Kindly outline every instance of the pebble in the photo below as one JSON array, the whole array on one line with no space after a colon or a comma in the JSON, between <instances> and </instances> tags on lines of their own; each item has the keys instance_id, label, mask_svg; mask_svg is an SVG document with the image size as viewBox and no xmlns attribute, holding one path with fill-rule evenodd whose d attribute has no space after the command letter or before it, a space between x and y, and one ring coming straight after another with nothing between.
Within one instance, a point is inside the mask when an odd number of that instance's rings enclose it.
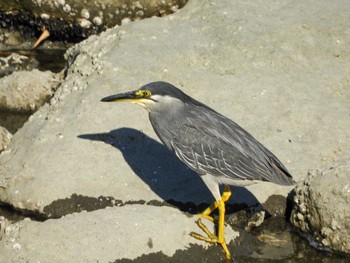
<instances>
[{"instance_id":1,"label":"pebble","mask_svg":"<svg viewBox=\"0 0 350 263\"><path fill-rule=\"evenodd\" d=\"M90 14L88 10L84 8L84 9L81 10L81 16L82 18L89 19L90 18Z\"/></svg>"},{"instance_id":2,"label":"pebble","mask_svg":"<svg viewBox=\"0 0 350 263\"><path fill-rule=\"evenodd\" d=\"M13 246L13 249L16 250L20 250L21 249L21 245L19 243L15 243Z\"/></svg>"},{"instance_id":3,"label":"pebble","mask_svg":"<svg viewBox=\"0 0 350 263\"><path fill-rule=\"evenodd\" d=\"M98 16L97 16L93 18L93 23L98 26L102 25L102 18Z\"/></svg>"},{"instance_id":4,"label":"pebble","mask_svg":"<svg viewBox=\"0 0 350 263\"><path fill-rule=\"evenodd\" d=\"M89 20L82 18L84 19L79 19L78 21L79 25L83 28L90 28L92 24Z\"/></svg>"},{"instance_id":5,"label":"pebble","mask_svg":"<svg viewBox=\"0 0 350 263\"><path fill-rule=\"evenodd\" d=\"M40 16L41 18L46 20L50 18L50 15L46 14L47 13L42 13Z\"/></svg>"},{"instance_id":6,"label":"pebble","mask_svg":"<svg viewBox=\"0 0 350 263\"><path fill-rule=\"evenodd\" d=\"M69 4L67 4L63 6L63 11L67 13L71 11L71 8Z\"/></svg>"}]
</instances>

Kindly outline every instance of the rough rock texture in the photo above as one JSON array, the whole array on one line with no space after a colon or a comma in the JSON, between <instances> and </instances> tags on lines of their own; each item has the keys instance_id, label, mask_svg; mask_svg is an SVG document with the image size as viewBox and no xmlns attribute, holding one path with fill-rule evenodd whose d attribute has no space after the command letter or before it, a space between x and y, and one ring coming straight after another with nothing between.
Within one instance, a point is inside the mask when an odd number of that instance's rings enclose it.
<instances>
[{"instance_id":1,"label":"rough rock texture","mask_svg":"<svg viewBox=\"0 0 350 263\"><path fill-rule=\"evenodd\" d=\"M48 260L52 262L113 262L117 259L124 258L134 259L144 254L159 252L171 257L177 249L185 250L192 244L201 244L204 243L192 238L189 234L196 226L194 217L185 216L177 209L166 207L147 206L147 213L143 212L144 205L131 205L129 206L117 207L86 213L73 214L57 220L48 220L44 222L35 222L28 219L12 224L0 219L0 225L4 230L0 232L0 261L9 263L30 262L44 262ZM226 231L229 237L228 242L238 236L229 226ZM213 230L213 224L205 221L208 226ZM158 218L162 219L161 225Z\"/></svg>"},{"instance_id":2,"label":"rough rock texture","mask_svg":"<svg viewBox=\"0 0 350 263\"><path fill-rule=\"evenodd\" d=\"M37 60L21 54L15 53L10 52L12 51L6 51L8 52L3 51L3 54L8 54L8 56L4 57L0 56L0 78L4 78L3 77L11 74L15 71L28 71L38 67L39 64Z\"/></svg>"},{"instance_id":3,"label":"rough rock texture","mask_svg":"<svg viewBox=\"0 0 350 263\"><path fill-rule=\"evenodd\" d=\"M184 5L188 1L184 0L129 0L97 0L93 1L77 0L39 0L25 0L18 2L0 0L0 4L3 12L13 12L26 10L26 11L44 19L48 19L53 17L57 19L70 20L81 20L83 19L91 25L92 24L113 26L120 23L122 19L127 17L133 20L137 18L143 18L161 14L167 14L176 10ZM4 21L5 23L9 21Z\"/></svg>"},{"instance_id":4,"label":"rough rock texture","mask_svg":"<svg viewBox=\"0 0 350 263\"><path fill-rule=\"evenodd\" d=\"M48 71L44 72L34 69L31 71L15 72L10 75L0 79L0 110L20 112L33 112L45 103L50 98L57 87L61 78L60 74L56 74Z\"/></svg>"},{"instance_id":5,"label":"rough rock texture","mask_svg":"<svg viewBox=\"0 0 350 263\"><path fill-rule=\"evenodd\" d=\"M9 145L12 137L12 135L8 130L3 127L0 126L0 152L1 152L6 149Z\"/></svg>"},{"instance_id":6,"label":"rough rock texture","mask_svg":"<svg viewBox=\"0 0 350 263\"><path fill-rule=\"evenodd\" d=\"M101 103L100 98L119 92L134 89L150 81L165 80L181 88L187 93L234 120L246 129L278 156L298 181L305 176L310 168L319 168L338 159L350 151L349 92L348 85L350 78L348 21L350 17L350 2L317 2L284 0L277 2L216 0L208 1L193 0L173 15L161 18L155 17L127 24L107 31L99 36L94 36L70 49L67 54L69 67L65 79L49 103L39 109L13 137L10 149L0 155L0 200L17 209L54 217L88 206L89 211L102 208L101 202L120 204L136 202L150 204L166 200L179 206L187 202L197 204L213 202L213 197L198 176L189 170L160 144L148 120L145 110L134 105ZM287 195L292 189L267 183L260 183L244 188L234 187L230 203L253 205L267 201L272 196ZM137 216L152 213L147 205L139 207ZM160 227L168 223L161 218L155 218ZM121 211L118 216L127 218L131 215ZM92 212L79 215L82 224L86 224L83 216ZM122 232L113 236L120 237L126 233ZM173 242L174 248L183 247Z\"/></svg>"},{"instance_id":7,"label":"rough rock texture","mask_svg":"<svg viewBox=\"0 0 350 263\"><path fill-rule=\"evenodd\" d=\"M294 226L304 233L316 240L320 246L333 249L341 252L350 253L350 182L349 178L350 174L350 167L349 158L338 163L321 172L315 171L310 172L307 178L299 183L296 188L295 205L292 213L291 220Z\"/></svg>"},{"instance_id":8,"label":"rough rock texture","mask_svg":"<svg viewBox=\"0 0 350 263\"><path fill-rule=\"evenodd\" d=\"M173 12L183 7L187 0L97 0L93 1L79 0L32 0L12 1L0 0L0 48L5 49L11 49L15 47L31 48L35 41L28 47L28 38L38 38L43 33L45 28L49 33L49 39L56 42L45 41L46 46L52 47L55 46L65 47L66 43L60 46L56 40L67 41L75 44L93 34L97 34L104 30L108 27L112 27L135 20L153 16L162 16Z\"/></svg>"}]
</instances>

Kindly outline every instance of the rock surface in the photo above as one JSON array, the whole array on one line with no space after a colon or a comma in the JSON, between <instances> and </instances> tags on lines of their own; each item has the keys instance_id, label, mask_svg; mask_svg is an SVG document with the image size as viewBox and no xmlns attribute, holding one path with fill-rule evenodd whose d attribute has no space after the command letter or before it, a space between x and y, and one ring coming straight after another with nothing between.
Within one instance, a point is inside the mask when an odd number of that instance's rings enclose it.
<instances>
[{"instance_id":1,"label":"rock surface","mask_svg":"<svg viewBox=\"0 0 350 263\"><path fill-rule=\"evenodd\" d=\"M193 0L175 14L161 18L155 17L127 24L90 38L70 49L67 54L69 66L66 77L50 102L39 109L13 137L10 149L0 155L0 200L20 210L56 218L75 211L100 209L113 204L172 202L180 207L187 202L198 204L210 204L214 199L201 180L164 148L155 135L144 110L134 105L99 103L101 97L136 88L151 81L164 80L182 88L185 92L239 123L278 156L298 181L305 176L310 168L318 168L335 161L350 151L349 102L350 92L347 86L350 80L349 48L348 21L350 17L350 4L345 0L342 5L321 0L316 4L309 2L298 2L287 0L267 4L262 1L205 1ZM234 188L230 203L253 205L267 201L273 195L287 196L292 187L282 187L268 183L261 183L245 188ZM138 215L151 215L150 205L139 206ZM86 224L84 215L93 216L90 212L79 214L81 224ZM130 214L121 211L117 216L129 220ZM35 235L35 229L25 224L24 230ZM168 223L158 218L158 225L164 227ZM173 241L174 250L184 247ZM60 224L61 219L47 222ZM120 238L125 232L113 234ZM107 224L103 231L109 232Z\"/></svg>"},{"instance_id":2,"label":"rock surface","mask_svg":"<svg viewBox=\"0 0 350 263\"><path fill-rule=\"evenodd\" d=\"M19 112L33 112L45 103L52 96L60 81L60 75L48 71L44 72L34 69L31 71L15 72L10 75L0 79L0 110Z\"/></svg>"},{"instance_id":3,"label":"rock surface","mask_svg":"<svg viewBox=\"0 0 350 263\"><path fill-rule=\"evenodd\" d=\"M93 34L98 34L108 28L135 20L155 16L162 16L174 12L185 5L187 0L117 0L97 0L93 1L77 0L34 0L12 1L0 0L0 4L1 8L0 13L0 48L5 49L31 48L35 41L28 46L28 38L34 38L39 39L43 32L49 33L48 39L55 42L46 41L46 46L51 48L57 46L62 48L66 46L67 42L76 43L84 39Z\"/></svg>"},{"instance_id":4,"label":"rock surface","mask_svg":"<svg viewBox=\"0 0 350 263\"><path fill-rule=\"evenodd\" d=\"M40 0L40 2L33 0L24 0L20 2L11 2L3 0L0 0L0 4L3 12L16 12L25 10L44 20L44 21L53 18L70 21L78 21L83 19L91 24L113 26L120 23L122 19L127 17L133 20L139 18L143 18L161 14L167 14L175 11L186 3L186 0L140 0L136 1L130 0L117 1L111 0L103 0L89 1L79 0L75 1L71 0ZM9 21L4 21L5 25Z\"/></svg>"},{"instance_id":5,"label":"rock surface","mask_svg":"<svg viewBox=\"0 0 350 263\"><path fill-rule=\"evenodd\" d=\"M312 238L317 241L319 246L332 249L339 252L350 253L350 186L349 175L350 177L350 164L348 158L323 171L312 171L307 178L299 183L296 188L295 205L292 213L291 220L292 224L298 229Z\"/></svg>"},{"instance_id":6,"label":"rock surface","mask_svg":"<svg viewBox=\"0 0 350 263\"><path fill-rule=\"evenodd\" d=\"M12 136L12 135L8 130L3 127L0 126L0 152L3 152L1 151L6 150L10 143Z\"/></svg>"},{"instance_id":7,"label":"rock surface","mask_svg":"<svg viewBox=\"0 0 350 263\"><path fill-rule=\"evenodd\" d=\"M195 218L191 216L185 216L177 209L166 207L147 206L147 212L144 214L144 205L128 205L130 206L117 207L86 213L73 214L57 220L48 220L44 222L37 222L26 219L11 225L4 223L4 230L1 237L0 261L9 263L45 261L49 258L51 262L113 262L117 259L126 258L133 259L144 254L160 252L169 257L173 255L177 250L185 250L194 244L203 244L188 234L196 227ZM225 230L229 237L228 243L238 235L229 227ZM213 224L206 221L209 229L213 229ZM163 221L159 225L159 219Z\"/></svg>"}]
</instances>

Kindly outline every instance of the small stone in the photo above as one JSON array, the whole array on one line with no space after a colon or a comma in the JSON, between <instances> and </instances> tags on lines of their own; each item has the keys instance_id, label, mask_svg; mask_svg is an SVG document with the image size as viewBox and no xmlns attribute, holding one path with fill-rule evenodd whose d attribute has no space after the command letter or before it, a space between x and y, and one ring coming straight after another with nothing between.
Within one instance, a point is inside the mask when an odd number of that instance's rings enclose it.
<instances>
[{"instance_id":1,"label":"small stone","mask_svg":"<svg viewBox=\"0 0 350 263\"><path fill-rule=\"evenodd\" d=\"M84 9L81 10L81 17L85 19L89 19L90 18L90 14L88 10L84 8Z\"/></svg>"},{"instance_id":2,"label":"small stone","mask_svg":"<svg viewBox=\"0 0 350 263\"><path fill-rule=\"evenodd\" d=\"M144 15L144 11L140 10L139 9L136 13L136 16L141 17L145 16Z\"/></svg>"},{"instance_id":3,"label":"small stone","mask_svg":"<svg viewBox=\"0 0 350 263\"><path fill-rule=\"evenodd\" d=\"M48 20L50 17L51 16L45 13L43 13L39 16L43 19Z\"/></svg>"},{"instance_id":4,"label":"small stone","mask_svg":"<svg viewBox=\"0 0 350 263\"><path fill-rule=\"evenodd\" d=\"M331 222L331 229L335 231L340 228L339 225L339 224L334 218Z\"/></svg>"},{"instance_id":5,"label":"small stone","mask_svg":"<svg viewBox=\"0 0 350 263\"><path fill-rule=\"evenodd\" d=\"M82 28L89 28L93 25L92 24L89 20L85 19L80 19L79 18L78 23Z\"/></svg>"},{"instance_id":6,"label":"small stone","mask_svg":"<svg viewBox=\"0 0 350 263\"><path fill-rule=\"evenodd\" d=\"M304 217L301 213L297 213L297 219L300 221L304 221Z\"/></svg>"},{"instance_id":7,"label":"small stone","mask_svg":"<svg viewBox=\"0 0 350 263\"><path fill-rule=\"evenodd\" d=\"M65 5L65 0L56 0L55 2L59 5Z\"/></svg>"},{"instance_id":8,"label":"small stone","mask_svg":"<svg viewBox=\"0 0 350 263\"><path fill-rule=\"evenodd\" d=\"M7 149L11 141L12 135L8 130L0 126L0 152Z\"/></svg>"},{"instance_id":9,"label":"small stone","mask_svg":"<svg viewBox=\"0 0 350 263\"><path fill-rule=\"evenodd\" d=\"M125 25L130 23L131 21L131 19L127 17L123 19L122 19L121 23L123 24L121 25Z\"/></svg>"},{"instance_id":10,"label":"small stone","mask_svg":"<svg viewBox=\"0 0 350 263\"><path fill-rule=\"evenodd\" d=\"M14 245L13 243L13 249L18 251L19 250L21 249L21 245L19 243L15 243Z\"/></svg>"},{"instance_id":11,"label":"small stone","mask_svg":"<svg viewBox=\"0 0 350 263\"><path fill-rule=\"evenodd\" d=\"M67 4L63 6L63 11L67 13L71 11L71 8L69 4Z\"/></svg>"},{"instance_id":12,"label":"small stone","mask_svg":"<svg viewBox=\"0 0 350 263\"><path fill-rule=\"evenodd\" d=\"M255 227L257 227L261 225L264 221L265 215L265 211L258 211L260 212L256 212L251 218L249 218L247 226L244 228L247 230L249 230Z\"/></svg>"},{"instance_id":13,"label":"small stone","mask_svg":"<svg viewBox=\"0 0 350 263\"><path fill-rule=\"evenodd\" d=\"M102 18L98 16L97 16L93 18L93 23L98 26L102 25Z\"/></svg>"}]
</instances>

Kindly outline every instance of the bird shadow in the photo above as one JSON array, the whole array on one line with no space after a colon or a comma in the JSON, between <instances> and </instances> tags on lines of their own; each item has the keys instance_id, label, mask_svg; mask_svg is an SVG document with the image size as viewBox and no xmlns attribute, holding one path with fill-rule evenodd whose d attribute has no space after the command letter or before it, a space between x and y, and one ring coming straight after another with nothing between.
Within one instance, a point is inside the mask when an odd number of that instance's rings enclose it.
<instances>
[{"instance_id":1,"label":"bird shadow","mask_svg":"<svg viewBox=\"0 0 350 263\"><path fill-rule=\"evenodd\" d=\"M119 128L106 133L84 134L78 135L78 138L107 143L119 150L122 154L125 160L136 175L146 183L155 194L170 204L176 206L182 210L193 213L198 213L214 201L214 197L199 176L195 172L190 169L162 144L139 131L131 128ZM250 206L255 205L259 203L253 194L244 188L240 187L231 186L232 194L230 201L231 210L238 210Z\"/></svg>"}]
</instances>

